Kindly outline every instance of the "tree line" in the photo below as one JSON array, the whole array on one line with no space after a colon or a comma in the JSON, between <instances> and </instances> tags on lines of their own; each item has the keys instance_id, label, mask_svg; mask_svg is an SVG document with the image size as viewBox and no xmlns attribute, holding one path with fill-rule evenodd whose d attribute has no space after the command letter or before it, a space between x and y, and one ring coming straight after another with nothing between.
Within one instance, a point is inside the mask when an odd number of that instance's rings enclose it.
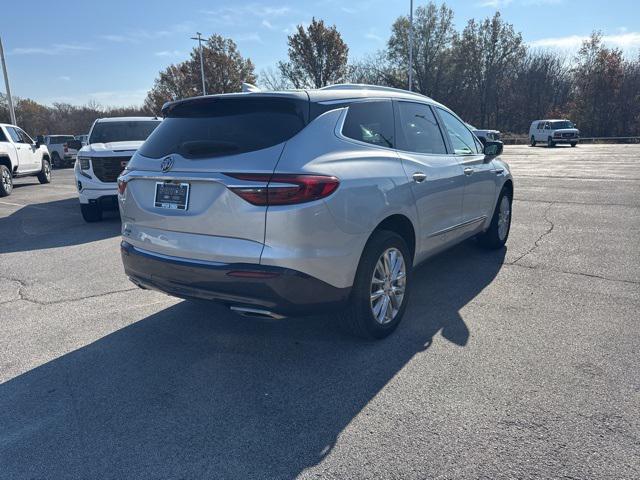
<instances>
[{"instance_id":1,"label":"tree line","mask_svg":"<svg viewBox=\"0 0 640 480\"><path fill-rule=\"evenodd\" d=\"M568 118L576 122L584 136L627 136L640 134L640 55L635 59L626 58L621 49L606 47L599 32L594 32L575 55L569 57L552 50L531 49L523 40L522 35L497 12L491 17L480 20L470 19L460 32L455 27L453 10L446 5L431 2L416 9L414 15L413 89L450 107L466 121L480 128L493 128L516 134L527 133L531 121L549 117ZM233 40L214 33L203 45L205 80L208 94L239 92L243 82L256 83L265 89L316 88L339 82L363 83L403 88L408 87L409 42L410 24L407 16L401 16L393 22L390 36L384 48L364 58L349 62L349 49L336 27L314 18L307 27L301 25L287 38L288 58L257 74L252 59L243 56ZM159 114L164 102L202 94L199 50L194 48L187 60L169 66L159 73L142 106L104 109L93 103L80 107L60 103L44 106L28 99L17 99L16 110L18 121L27 131L35 133L84 133L98 116ZM9 121L6 104L0 96L0 121Z\"/></svg>"}]
</instances>

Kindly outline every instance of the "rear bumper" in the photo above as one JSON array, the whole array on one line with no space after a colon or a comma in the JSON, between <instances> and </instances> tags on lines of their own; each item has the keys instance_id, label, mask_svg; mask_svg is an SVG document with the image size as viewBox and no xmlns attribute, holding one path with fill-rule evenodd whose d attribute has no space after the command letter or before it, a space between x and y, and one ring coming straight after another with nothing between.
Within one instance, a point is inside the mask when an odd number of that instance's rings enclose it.
<instances>
[{"instance_id":1,"label":"rear bumper","mask_svg":"<svg viewBox=\"0 0 640 480\"><path fill-rule=\"evenodd\" d=\"M335 310L344 306L348 300L352 288L337 288L307 274L287 268L254 264L193 261L154 253L135 247L124 241L121 244L121 253L125 271L132 282L140 287L160 291L176 297L212 300L229 306L255 308L286 316L304 315Z\"/></svg>"}]
</instances>

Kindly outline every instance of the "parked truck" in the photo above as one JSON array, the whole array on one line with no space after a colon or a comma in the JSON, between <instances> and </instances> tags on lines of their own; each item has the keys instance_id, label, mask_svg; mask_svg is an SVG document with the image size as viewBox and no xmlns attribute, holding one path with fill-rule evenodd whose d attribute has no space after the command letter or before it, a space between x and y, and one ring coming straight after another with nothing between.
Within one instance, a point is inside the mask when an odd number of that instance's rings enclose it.
<instances>
[{"instance_id":1,"label":"parked truck","mask_svg":"<svg viewBox=\"0 0 640 480\"><path fill-rule=\"evenodd\" d=\"M44 143L47 147L50 153L52 163L55 168L61 168L65 166L73 166L76 159L78 150L80 149L82 145L80 141L76 140L73 135L48 135L44 137Z\"/></svg>"},{"instance_id":2,"label":"parked truck","mask_svg":"<svg viewBox=\"0 0 640 480\"><path fill-rule=\"evenodd\" d=\"M0 197L9 196L13 189L13 178L27 176L36 176L42 185L50 183L51 177L51 161L47 147L35 141L18 126L7 124L0 124Z\"/></svg>"}]
</instances>

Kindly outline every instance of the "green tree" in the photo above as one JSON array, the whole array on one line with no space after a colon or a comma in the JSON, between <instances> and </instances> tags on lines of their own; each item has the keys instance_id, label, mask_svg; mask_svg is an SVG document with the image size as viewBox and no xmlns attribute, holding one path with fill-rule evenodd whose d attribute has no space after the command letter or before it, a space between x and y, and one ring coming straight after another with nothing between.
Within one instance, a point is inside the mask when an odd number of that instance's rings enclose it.
<instances>
[{"instance_id":1,"label":"green tree","mask_svg":"<svg viewBox=\"0 0 640 480\"><path fill-rule=\"evenodd\" d=\"M297 88L320 88L330 84L342 82L347 74L348 48L335 26L327 27L323 20L317 20L313 18L311 24L305 29L302 25L298 25L296 32L288 37L288 62L279 62L278 67L283 77Z\"/></svg>"},{"instance_id":2,"label":"green tree","mask_svg":"<svg viewBox=\"0 0 640 480\"><path fill-rule=\"evenodd\" d=\"M250 59L243 58L234 41L218 35L212 35L203 46L203 53L206 89L208 94L239 92L243 82L255 83L254 66ZM163 104L168 101L195 96L202 94L199 49L193 48L189 59L176 65L171 65L161 72L148 94L144 104L146 109L155 114L159 113Z\"/></svg>"}]
</instances>

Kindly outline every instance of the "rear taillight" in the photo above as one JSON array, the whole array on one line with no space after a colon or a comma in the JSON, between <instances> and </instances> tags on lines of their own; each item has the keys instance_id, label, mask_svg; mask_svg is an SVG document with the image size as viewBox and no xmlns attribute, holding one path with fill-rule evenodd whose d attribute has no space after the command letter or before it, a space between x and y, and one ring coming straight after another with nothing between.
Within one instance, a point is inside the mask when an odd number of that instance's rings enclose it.
<instances>
[{"instance_id":1,"label":"rear taillight","mask_svg":"<svg viewBox=\"0 0 640 480\"><path fill-rule=\"evenodd\" d=\"M118 190L119 194L123 195L125 192L126 191L127 183L125 180L120 179L117 180Z\"/></svg>"},{"instance_id":2,"label":"rear taillight","mask_svg":"<svg viewBox=\"0 0 640 480\"><path fill-rule=\"evenodd\" d=\"M327 197L339 187L339 181L336 177L320 175L276 174L255 174L233 173L227 175L236 179L248 182L254 182L265 185L229 186L231 190L245 200L254 205L262 206L275 205L289 205L309 202Z\"/></svg>"}]
</instances>

